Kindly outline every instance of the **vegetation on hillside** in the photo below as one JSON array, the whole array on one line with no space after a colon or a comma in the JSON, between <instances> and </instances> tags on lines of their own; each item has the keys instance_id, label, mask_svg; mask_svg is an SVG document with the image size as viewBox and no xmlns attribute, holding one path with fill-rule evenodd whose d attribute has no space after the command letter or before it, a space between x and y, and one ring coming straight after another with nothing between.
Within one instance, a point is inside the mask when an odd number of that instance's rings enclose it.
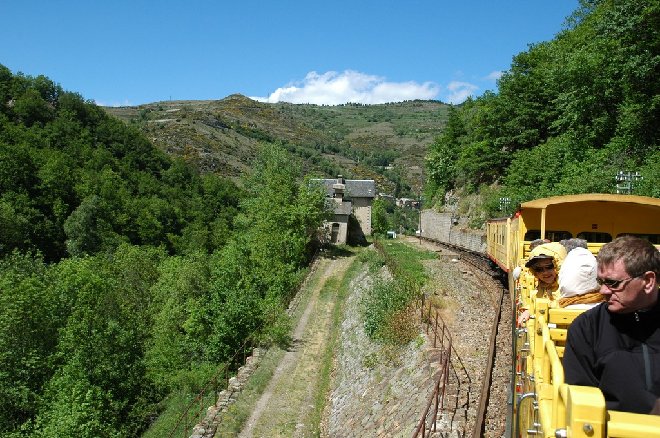
<instances>
[{"instance_id":1,"label":"vegetation on hillside","mask_svg":"<svg viewBox=\"0 0 660 438\"><path fill-rule=\"evenodd\" d=\"M554 195L595 192L614 193L618 171L639 172L643 178L634 185L633 194L660 197L660 35L660 1L611 0L581 0L579 8L570 19L565 29L551 41L531 45L528 50L515 56L510 68L499 80L497 93L488 93L450 110L445 129L433 144L426 158L428 179L424 196L436 204L444 204L448 194L467 194L480 192L483 198L480 219L510 213L521 201ZM510 198L509 204L500 203L499 198Z\"/></svg>"},{"instance_id":2,"label":"vegetation on hillside","mask_svg":"<svg viewBox=\"0 0 660 438\"><path fill-rule=\"evenodd\" d=\"M44 76L35 78L13 73L0 65L0 376L0 434L4 436L77 437L137 437L159 413L168 394L183 389L194 393L224 362L232 364L243 347L285 339L288 325L284 310L302 277L313 251L316 229L327 214L324 191L302 179L302 166L276 144L262 143L256 146L256 158L249 164L256 169L241 186L211 173L203 174L184 160L173 158L154 147L135 127L128 126L74 93L65 91Z\"/></svg>"},{"instance_id":3,"label":"vegetation on hillside","mask_svg":"<svg viewBox=\"0 0 660 438\"><path fill-rule=\"evenodd\" d=\"M238 206L240 192L232 181L211 175L202 175L194 168L155 149L149 141L136 130L109 116L100 108L83 100L78 94L65 91L44 76L32 78L20 74L14 75L4 66L0 67L0 255L10 254L13 250L38 251L48 261L56 261L68 256L81 256L114 249L122 243L163 247L170 254L182 254L197 250L211 252L223 245L232 229L232 219Z\"/></svg>"},{"instance_id":4,"label":"vegetation on hillside","mask_svg":"<svg viewBox=\"0 0 660 438\"><path fill-rule=\"evenodd\" d=\"M215 172L234 179L249 170L249 161L259 141L278 142L294 156L302 160L305 172L321 177L335 177L340 174L347 178L376 179L378 191L397 196L418 195L421 187L424 157L429 145L442 130L448 106L436 101L411 101L378 105L351 104L332 106L282 103L270 104L257 102L240 95L233 95L219 101L181 101L161 102L134 107L106 108L109 113L135 126L149 138L163 151L183 158L204 172Z\"/></svg>"},{"instance_id":5,"label":"vegetation on hillside","mask_svg":"<svg viewBox=\"0 0 660 438\"><path fill-rule=\"evenodd\" d=\"M381 197L374 200L372 206L372 234L380 236L385 236L388 231L394 231L400 234L414 235L416 230L419 229L420 211L417 207L409 206L405 205L401 206L397 206L394 200L386 197Z\"/></svg>"},{"instance_id":6,"label":"vegetation on hillside","mask_svg":"<svg viewBox=\"0 0 660 438\"><path fill-rule=\"evenodd\" d=\"M392 275L391 279L376 278L366 293L363 304L364 308L365 330L369 337L385 344L394 345L405 345L418 335L416 312L417 301L421 298L421 289L428 280L422 261L436 258L436 254L428 251L421 251L401 242L376 239L374 243L375 251L361 253L361 259L367 263L371 272L375 273L385 264Z\"/></svg>"}]
</instances>

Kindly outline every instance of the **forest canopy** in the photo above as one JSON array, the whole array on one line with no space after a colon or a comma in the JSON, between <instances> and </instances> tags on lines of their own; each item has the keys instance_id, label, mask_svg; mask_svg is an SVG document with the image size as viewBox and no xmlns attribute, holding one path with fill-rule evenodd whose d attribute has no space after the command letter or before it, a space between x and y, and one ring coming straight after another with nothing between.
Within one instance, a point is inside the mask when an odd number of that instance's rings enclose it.
<instances>
[{"instance_id":1,"label":"forest canopy","mask_svg":"<svg viewBox=\"0 0 660 438\"><path fill-rule=\"evenodd\" d=\"M112 250L122 243L141 245L162 246L170 254L183 254L196 250L211 252L224 244L232 227L232 220L239 202L240 192L232 181L213 175L201 175L192 167L161 152L133 128L107 115L103 109L83 100L80 95L64 90L44 76L34 78L18 74L14 75L5 67L0 65L0 255L8 255L14 250L39 252L48 261L57 261L68 256L78 256Z\"/></svg>"},{"instance_id":2,"label":"forest canopy","mask_svg":"<svg viewBox=\"0 0 660 438\"><path fill-rule=\"evenodd\" d=\"M660 197L660 32L660 0L636 1L582 0L578 9L568 20L564 30L551 41L530 45L529 49L514 56L511 66L499 80L497 93L490 92L451 109L445 129L432 145L426 158L427 172L426 199L442 205L448 192L481 193L485 199L485 218L511 213L511 208L526 200L555 195L596 192L615 193L618 172L638 172L641 177L633 186L632 194ZM508 198L510 208L502 210L498 198Z\"/></svg>"},{"instance_id":3,"label":"forest canopy","mask_svg":"<svg viewBox=\"0 0 660 438\"><path fill-rule=\"evenodd\" d=\"M0 435L11 437L139 437L163 409L163 401L173 392L197 392L221 366L236 366L235 359L255 345L283 340L289 326L285 310L303 276L315 249L317 228L328 215L324 190L303 179L301 166L277 144L262 143L252 165L257 171L246 177L243 191L232 181L210 173L202 174L182 160L174 159L155 148L145 136L74 93L66 91L46 77L14 74L0 64L0 377Z\"/></svg>"}]
</instances>

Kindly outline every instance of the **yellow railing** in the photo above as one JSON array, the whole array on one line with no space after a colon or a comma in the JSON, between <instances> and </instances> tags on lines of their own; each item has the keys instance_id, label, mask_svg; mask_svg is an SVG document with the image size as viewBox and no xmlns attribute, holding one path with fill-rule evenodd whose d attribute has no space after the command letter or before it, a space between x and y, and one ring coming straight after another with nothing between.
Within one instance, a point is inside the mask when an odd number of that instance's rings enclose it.
<instances>
[{"instance_id":1,"label":"yellow railing","mask_svg":"<svg viewBox=\"0 0 660 438\"><path fill-rule=\"evenodd\" d=\"M653 437L660 438L660 416L646 415L614 411L607 411L604 396L598 388L564 384L564 372L561 359L568 325L580 314L581 310L553 308L549 300L536 297L535 291L530 290L527 297L522 297L534 317L526 325L528 337L530 356L527 361L527 373L532 377L530 381L534 389L538 424L533 424L535 417L526 417L527 424L521 425L522 436L528 436L587 438L641 438Z\"/></svg>"},{"instance_id":2,"label":"yellow railing","mask_svg":"<svg viewBox=\"0 0 660 438\"><path fill-rule=\"evenodd\" d=\"M632 413L613 411L608 411L607 433L607 437L612 438L655 438L660 437L660 416L650 415L644 415Z\"/></svg>"},{"instance_id":3,"label":"yellow railing","mask_svg":"<svg viewBox=\"0 0 660 438\"><path fill-rule=\"evenodd\" d=\"M565 416L563 420L553 432L556 437L556 430L563 431L563 436L575 438L602 438L606 437L605 432L606 419L605 401L601 391L593 387L576 386L563 384L560 388L558 403L563 404L565 411Z\"/></svg>"}]
</instances>

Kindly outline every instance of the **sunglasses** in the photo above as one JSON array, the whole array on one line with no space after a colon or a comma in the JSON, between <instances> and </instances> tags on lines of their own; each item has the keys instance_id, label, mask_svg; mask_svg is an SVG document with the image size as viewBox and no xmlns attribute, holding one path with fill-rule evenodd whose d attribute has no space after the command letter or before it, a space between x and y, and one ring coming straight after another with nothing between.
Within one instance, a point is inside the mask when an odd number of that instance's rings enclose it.
<instances>
[{"instance_id":1,"label":"sunglasses","mask_svg":"<svg viewBox=\"0 0 660 438\"><path fill-rule=\"evenodd\" d=\"M622 283L631 281L633 279L641 277L639 275L634 277L629 277L624 279L618 280L611 279L605 278L596 278L596 281L599 286L605 285L609 290L619 289L625 287L625 284L622 285Z\"/></svg>"},{"instance_id":2,"label":"sunglasses","mask_svg":"<svg viewBox=\"0 0 660 438\"><path fill-rule=\"evenodd\" d=\"M548 265L541 265L533 266L530 268L533 272L537 273L541 273L550 270L554 270L555 268L554 264L550 264Z\"/></svg>"}]
</instances>

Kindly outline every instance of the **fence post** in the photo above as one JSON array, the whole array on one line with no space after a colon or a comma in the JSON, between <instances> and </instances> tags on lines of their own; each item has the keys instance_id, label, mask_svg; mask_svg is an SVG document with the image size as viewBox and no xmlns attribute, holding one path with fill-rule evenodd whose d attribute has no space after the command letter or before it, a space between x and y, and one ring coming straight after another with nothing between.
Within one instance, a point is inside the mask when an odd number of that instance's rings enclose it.
<instances>
[{"instance_id":1,"label":"fence post","mask_svg":"<svg viewBox=\"0 0 660 438\"><path fill-rule=\"evenodd\" d=\"M443 349L443 351L445 346L444 343L445 337L444 339L445 333L445 325L443 324L441 337L441 341Z\"/></svg>"},{"instance_id":2,"label":"fence post","mask_svg":"<svg viewBox=\"0 0 660 438\"><path fill-rule=\"evenodd\" d=\"M435 349L436 347L436 341L438 329L438 314L436 311L435 315L434 332L434 341L433 345ZM441 338L441 344L443 344L443 340Z\"/></svg>"},{"instance_id":3,"label":"fence post","mask_svg":"<svg viewBox=\"0 0 660 438\"><path fill-rule=\"evenodd\" d=\"M213 378L214 401L214 405L217 405L219 398L219 388L217 376L216 374Z\"/></svg>"},{"instance_id":4,"label":"fence post","mask_svg":"<svg viewBox=\"0 0 660 438\"><path fill-rule=\"evenodd\" d=\"M433 327L431 324L431 307L429 302L429 312L426 316L426 332L427 336L429 333L429 329L433 329ZM423 309L422 310L423 312Z\"/></svg>"}]
</instances>

